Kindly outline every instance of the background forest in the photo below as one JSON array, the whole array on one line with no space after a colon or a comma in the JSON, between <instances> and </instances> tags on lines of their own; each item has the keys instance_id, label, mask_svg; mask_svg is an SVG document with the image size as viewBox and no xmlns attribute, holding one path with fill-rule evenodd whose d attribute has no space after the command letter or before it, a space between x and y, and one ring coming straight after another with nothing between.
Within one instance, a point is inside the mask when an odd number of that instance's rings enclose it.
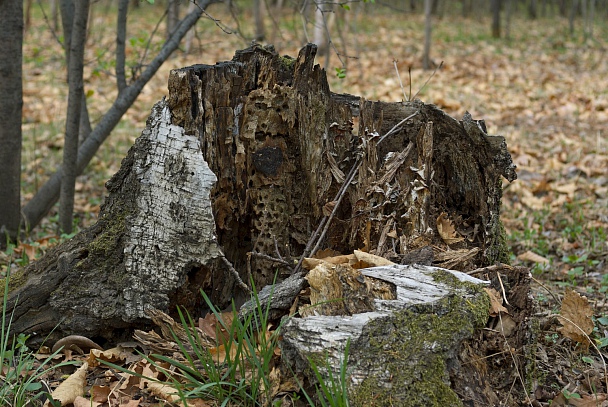
<instances>
[{"instance_id":1,"label":"background forest","mask_svg":"<svg viewBox=\"0 0 608 407\"><path fill-rule=\"evenodd\" d=\"M513 264L530 267L541 318L560 308L560 300L567 288L586 296L593 313L593 332L590 335L602 356L579 347L557 331L557 324L547 322L539 338L545 364L538 365L550 394L536 394L543 403L561 394L565 401L607 392L600 391L608 358L608 2L594 0L368 0L368 1L271 0L227 1L208 5L195 26L145 86L75 183L73 231L59 232L59 204L16 242L5 242L7 248L0 253L0 272L4 274L10 265L22 267L42 255L50 247L94 223L105 193L104 184L119 169L121 161L144 127L152 105L166 95L170 69L230 60L236 51L254 42L273 45L279 54L295 56L306 42L316 42L319 45L318 63L326 69L332 92L356 94L372 100L397 101L415 96L461 119L466 110L476 119L485 119L489 134L505 135L519 179L510 184L505 180L502 217ZM58 1L24 1L21 206L28 203L63 162L68 102L67 65ZM116 21L120 1L91 1L84 50L83 87L92 129L100 122L117 97ZM179 20L191 10L187 1L129 1L124 58L125 86L136 80L159 52Z\"/></svg>"}]
</instances>

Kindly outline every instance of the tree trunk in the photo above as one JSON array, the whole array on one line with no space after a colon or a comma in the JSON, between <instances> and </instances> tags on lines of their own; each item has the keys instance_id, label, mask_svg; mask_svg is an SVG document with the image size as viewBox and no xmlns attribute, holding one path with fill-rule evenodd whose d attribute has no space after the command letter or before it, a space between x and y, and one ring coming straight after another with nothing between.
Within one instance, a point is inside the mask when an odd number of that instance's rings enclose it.
<instances>
[{"instance_id":1,"label":"tree trunk","mask_svg":"<svg viewBox=\"0 0 608 407\"><path fill-rule=\"evenodd\" d=\"M500 0L491 0L492 22L492 28L491 26L492 33L492 37L495 38L500 38Z\"/></svg>"},{"instance_id":2,"label":"tree trunk","mask_svg":"<svg viewBox=\"0 0 608 407\"><path fill-rule=\"evenodd\" d=\"M7 0L0 2L0 22L3 28L0 32L0 52L3 57L0 60L0 115L0 175L0 225L0 248L6 247L7 239L14 241L18 237L21 220L20 205L21 145L22 140L21 123L23 101L22 96L22 46L24 25L23 16L23 0Z\"/></svg>"},{"instance_id":3,"label":"tree trunk","mask_svg":"<svg viewBox=\"0 0 608 407\"><path fill-rule=\"evenodd\" d=\"M279 56L272 47L253 47L236 53L232 61L212 65L198 65L171 71L168 98L155 105L144 129L117 172L106 184L109 194L101 209L98 222L14 276L8 306L15 311L11 328L43 339L53 328L52 338L71 333L114 340L149 324L150 309L173 313L179 305L196 317L207 310L199 290L205 291L218 308L250 299L250 290L242 281L252 281L261 291L258 298L272 318L282 318L297 302L302 289L311 286L310 303L335 315L349 314L351 318L293 317L284 329L285 364L294 367L297 375L305 375L308 358L328 350L334 361L351 338L355 384L374 393L388 392L378 382L394 377L392 393L398 405L424 390L421 381L442 390L436 405L453 405L459 397L481 406L509 396L490 391L473 369L488 354L500 352L487 344L505 343L519 350L530 344L528 284L522 271L492 264L509 260L499 216L503 176L511 182L517 177L503 137L488 135L483 120L474 120L467 112L461 122L418 100L404 103L371 102L355 96L330 93L325 73L314 61L317 48L311 44L302 49L296 59ZM304 256L321 255L321 247L347 254L358 248L396 263L433 265L458 270L473 270L502 290L497 275L501 273L510 307L500 321L510 320L511 330L481 345L472 339L489 317L488 298L481 281L435 267L394 265L383 269L350 270L330 286L317 268L306 275L299 267ZM312 348L303 340L332 334L337 338L326 347ZM339 287L338 302L312 298L329 286ZM368 393L356 391L353 405L369 405ZM377 287L382 303L369 296L368 287ZM521 373L508 361L500 373ZM252 310L251 300L240 309L243 316ZM409 355L387 362L387 354ZM334 275L334 266L326 267L325 275ZM421 361L411 369L411 360Z\"/></svg>"},{"instance_id":4,"label":"tree trunk","mask_svg":"<svg viewBox=\"0 0 608 407\"><path fill-rule=\"evenodd\" d=\"M59 216L59 225L62 232L68 234L72 232L75 182L77 174L77 157L79 142L79 132L81 121L81 113L84 101L83 75L84 57L84 52L86 41L87 24L89 8L89 0L81 0L76 3L73 21L72 37L69 52L69 89L62 171Z\"/></svg>"},{"instance_id":5,"label":"tree trunk","mask_svg":"<svg viewBox=\"0 0 608 407\"><path fill-rule=\"evenodd\" d=\"M423 69L427 70L431 68L430 54L431 42L431 31L432 29L431 20L432 0L425 0L425 38L424 42L423 65Z\"/></svg>"},{"instance_id":6,"label":"tree trunk","mask_svg":"<svg viewBox=\"0 0 608 407\"><path fill-rule=\"evenodd\" d=\"M265 30L263 16L265 12L264 0L253 0L253 10L255 25L255 30L254 39L257 41L263 41L265 38Z\"/></svg>"},{"instance_id":7,"label":"tree trunk","mask_svg":"<svg viewBox=\"0 0 608 407\"><path fill-rule=\"evenodd\" d=\"M133 103L147 82L152 78L159 68L179 45L181 40L189 29L196 23L208 5L218 0L205 0L199 3L193 12L184 17L170 40L166 41L157 55L147 66L140 76L122 92L118 96L110 108L99 121L95 128L79 147L77 171L80 175L101 145L118 123L123 115ZM39 190L33 198L23 208L22 212L25 219L26 228L30 230L38 224L58 200L61 181L61 171L56 171ZM63 12L63 2L66 0L62 0L62 14Z\"/></svg>"}]
</instances>

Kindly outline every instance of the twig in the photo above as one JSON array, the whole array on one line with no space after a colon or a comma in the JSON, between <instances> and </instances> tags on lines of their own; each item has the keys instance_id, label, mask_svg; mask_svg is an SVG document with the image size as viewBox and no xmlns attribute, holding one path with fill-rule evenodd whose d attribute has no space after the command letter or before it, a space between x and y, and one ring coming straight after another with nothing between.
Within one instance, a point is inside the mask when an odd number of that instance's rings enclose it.
<instances>
[{"instance_id":1,"label":"twig","mask_svg":"<svg viewBox=\"0 0 608 407\"><path fill-rule=\"evenodd\" d=\"M328 216L324 216L319 225L309 240L304 251L301 256L294 270L294 274L300 271L303 260L312 253L315 253L323 240L331 222L343 198L348 187L351 183L358 171L363 161L359 156L356 161L335 197L333 201L336 202L330 215ZM387 137L397 131L402 124L419 113L419 111L414 112L414 113L402 120L392 128L383 136L379 140L376 145L378 145ZM410 142L407 148L411 149L414 144ZM314 244L314 249L310 249Z\"/></svg>"},{"instance_id":2,"label":"twig","mask_svg":"<svg viewBox=\"0 0 608 407\"><path fill-rule=\"evenodd\" d=\"M532 276L530 276L531 279L538 284L548 292L553 298L557 304L561 304L561 302L551 291L548 287L538 280L536 279Z\"/></svg>"},{"instance_id":3,"label":"twig","mask_svg":"<svg viewBox=\"0 0 608 407\"><path fill-rule=\"evenodd\" d=\"M250 251L251 255L260 258L268 260L273 262L278 263L284 266L290 270L293 271L293 270L289 262L286 261L281 259L275 258L271 256L261 253L254 251Z\"/></svg>"},{"instance_id":4,"label":"twig","mask_svg":"<svg viewBox=\"0 0 608 407\"><path fill-rule=\"evenodd\" d=\"M384 135L381 137L377 144L378 145L385 139L390 135L391 135L398 130L399 130L399 125L400 127L403 123L412 118L420 112L418 111L414 112L414 113L402 120L392 128Z\"/></svg>"},{"instance_id":5,"label":"twig","mask_svg":"<svg viewBox=\"0 0 608 407\"><path fill-rule=\"evenodd\" d=\"M273 237L274 244L276 255L277 253L278 258L282 261L284 261L283 257L282 257L278 248L277 238Z\"/></svg>"},{"instance_id":6,"label":"twig","mask_svg":"<svg viewBox=\"0 0 608 407\"><path fill-rule=\"evenodd\" d=\"M500 273L497 272L496 274L500 285L504 301L507 305L510 305L507 299L507 297Z\"/></svg>"},{"instance_id":7,"label":"twig","mask_svg":"<svg viewBox=\"0 0 608 407\"><path fill-rule=\"evenodd\" d=\"M511 345L509 344L505 334L504 333L504 329L501 314L499 313L498 315L501 327L500 333L502 335L506 345L509 352L508 352L511 357L515 367L517 376L523 389L527 388L526 387L523 379L521 375L519 370L517 361L511 350ZM532 407L532 404L529 397L527 397L528 404Z\"/></svg>"},{"instance_id":8,"label":"twig","mask_svg":"<svg viewBox=\"0 0 608 407\"><path fill-rule=\"evenodd\" d=\"M558 318L563 319L571 324L579 330L583 334L594 349L595 349L599 356L599 358L602 362L604 370L605 389L608 389L608 371L606 363L602 354L595 344L583 329L566 317L560 314L553 314Z\"/></svg>"},{"instance_id":9,"label":"twig","mask_svg":"<svg viewBox=\"0 0 608 407\"><path fill-rule=\"evenodd\" d=\"M393 59L393 62L397 77L399 81L400 86L403 94L404 100L409 102L409 100L406 95L405 92L402 82L397 65L397 61ZM411 85L411 79L410 81L410 87ZM411 96L411 91L410 94Z\"/></svg>"},{"instance_id":10,"label":"twig","mask_svg":"<svg viewBox=\"0 0 608 407\"><path fill-rule=\"evenodd\" d=\"M418 95L424 88L432 78L438 70L439 69L443 66L443 60L438 67L436 67L432 74L430 76L424 84L414 96L413 99L415 99Z\"/></svg>"},{"instance_id":11,"label":"twig","mask_svg":"<svg viewBox=\"0 0 608 407\"><path fill-rule=\"evenodd\" d=\"M243 282L238 273L231 263L225 256L222 252L221 254L221 258L224 263L228 268L231 273L235 279L239 287L241 287L246 293L251 294L252 292L250 288Z\"/></svg>"},{"instance_id":12,"label":"twig","mask_svg":"<svg viewBox=\"0 0 608 407\"><path fill-rule=\"evenodd\" d=\"M510 270L513 268L510 266L502 263L498 263L493 265L475 269L470 271L466 272L466 274L471 275L480 274L486 272L496 271L501 270L505 268Z\"/></svg>"},{"instance_id":13,"label":"twig","mask_svg":"<svg viewBox=\"0 0 608 407\"><path fill-rule=\"evenodd\" d=\"M411 66L408 67L409 81L409 95L408 102L412 100L412 81L411 70Z\"/></svg>"}]
</instances>

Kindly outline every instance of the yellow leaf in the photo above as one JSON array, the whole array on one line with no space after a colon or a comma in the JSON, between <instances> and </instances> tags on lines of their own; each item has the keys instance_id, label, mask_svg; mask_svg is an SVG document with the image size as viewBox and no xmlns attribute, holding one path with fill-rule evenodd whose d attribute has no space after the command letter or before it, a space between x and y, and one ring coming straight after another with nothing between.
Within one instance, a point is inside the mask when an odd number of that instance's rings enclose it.
<instances>
[{"instance_id":1,"label":"yellow leaf","mask_svg":"<svg viewBox=\"0 0 608 407\"><path fill-rule=\"evenodd\" d=\"M490 316L497 316L500 312L507 313L509 312L507 310L502 304L503 301L500 294L493 288L483 288L489 296L491 301L490 308Z\"/></svg>"}]
</instances>

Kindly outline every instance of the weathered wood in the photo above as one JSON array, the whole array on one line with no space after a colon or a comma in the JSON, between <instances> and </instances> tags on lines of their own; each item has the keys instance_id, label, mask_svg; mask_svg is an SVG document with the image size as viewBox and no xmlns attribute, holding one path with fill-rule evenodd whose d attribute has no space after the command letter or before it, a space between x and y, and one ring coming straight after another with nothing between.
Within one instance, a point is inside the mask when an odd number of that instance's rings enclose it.
<instances>
[{"instance_id":1,"label":"weathered wood","mask_svg":"<svg viewBox=\"0 0 608 407\"><path fill-rule=\"evenodd\" d=\"M106 184L109 194L101 210L98 222L68 242L53 249L40 260L27 267L21 278L25 283L10 293L9 306L15 310L12 328L18 332L45 334L57 327L57 334L73 333L110 338L124 333L123 328L146 324L145 308L152 307L166 310L178 304L191 309L200 308L202 301L199 290L205 289L217 300L231 295L233 290L231 277L218 261L221 252L214 235L215 228L209 195L216 178L202 157L199 140L170 123L170 113L164 101L155 106L145 129L125 159L119 172Z\"/></svg>"},{"instance_id":2,"label":"weathered wood","mask_svg":"<svg viewBox=\"0 0 608 407\"><path fill-rule=\"evenodd\" d=\"M370 311L347 316L320 315L303 318L290 318L282 328L282 361L292 372L301 373L310 370L311 359L326 376L328 367L332 369L334 377L339 377L342 364L346 363L350 399L352 406L390 406L394 405L431 406L456 406L462 404L450 385L450 371L459 365L458 354L462 342L486 324L489 312L489 300L482 288L488 283L458 272L425 266L409 266L393 265L360 270L364 276L388 282L396 288L396 298L392 300L375 299ZM349 346L348 360L344 360L347 342ZM315 377L309 373L308 378Z\"/></svg>"},{"instance_id":3,"label":"weathered wood","mask_svg":"<svg viewBox=\"0 0 608 407\"><path fill-rule=\"evenodd\" d=\"M462 121L455 120L432 105L417 100L403 103L374 102L348 95L330 93L324 70L314 64L315 46L305 46L296 59L280 56L271 48L253 47L236 53L232 61L173 70L169 79L169 97L155 106L144 131L124 161L119 172L107 183L108 194L97 223L28 267L9 301L16 309L14 327L21 332L46 334L57 325L56 335L75 334L111 338L128 328L149 322L144 312L149 307L172 313L179 304L195 314L206 308L198 292L203 289L218 307L249 299L247 291L237 287L238 280L253 281L258 289L278 280L286 282L263 290L260 299L271 306L275 317L283 316L306 283L303 272L294 273L293 265L303 253L320 221L335 209L335 214L318 246L346 253L358 248L401 262L423 261L466 271L508 259L500 220L501 176L513 181L515 174L503 137L487 135L483 123L465 115ZM439 220L452 234L446 238L438 228ZM337 205L337 193L346 182L341 205ZM345 176L355 174L351 182Z\"/></svg>"}]
</instances>

